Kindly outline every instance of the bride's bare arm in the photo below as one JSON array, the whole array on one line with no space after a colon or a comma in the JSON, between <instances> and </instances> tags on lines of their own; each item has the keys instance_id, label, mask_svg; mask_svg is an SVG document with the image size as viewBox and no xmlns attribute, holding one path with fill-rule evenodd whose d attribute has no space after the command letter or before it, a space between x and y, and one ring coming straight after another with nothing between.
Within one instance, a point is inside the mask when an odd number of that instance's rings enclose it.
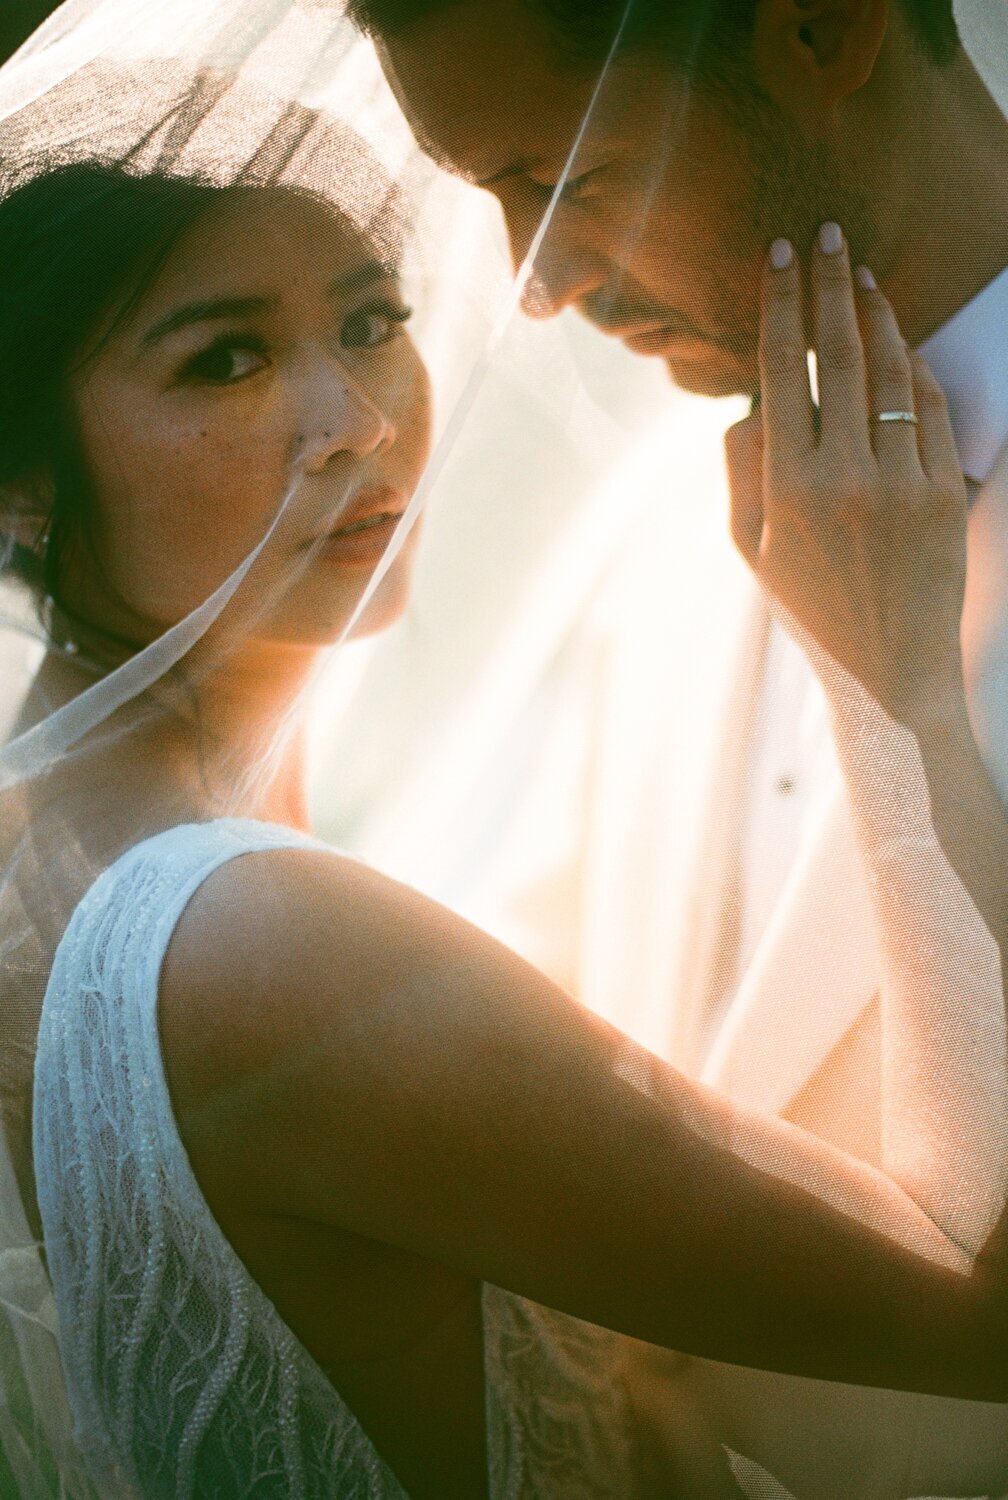
<instances>
[{"instance_id":1,"label":"bride's bare arm","mask_svg":"<svg viewBox=\"0 0 1008 1500\"><path fill-rule=\"evenodd\" d=\"M856 295L845 248L834 234L832 248L812 251L808 300L814 316L820 405L816 422L807 375L801 270L796 259L764 271L761 347L763 410L728 434L734 532L741 549L819 675L826 692L875 913L881 959L882 1164L968 1254L979 1250L1004 1211L1008 1181L1008 1056L1003 955L1008 951L1008 819L979 754L967 712L960 631L966 572L966 489L942 391L922 358L907 351L890 304L866 275Z\"/></svg>"},{"instance_id":2,"label":"bride's bare arm","mask_svg":"<svg viewBox=\"0 0 1008 1500\"><path fill-rule=\"evenodd\" d=\"M691 1082L583 1008L513 954L444 909L361 865L321 852L273 851L232 861L201 887L173 937L162 979L162 1025L173 1078L184 1080L185 1130L197 1130L248 1210L332 1225L408 1250L555 1307L657 1343L719 1359L837 1379L999 1400L1008 1398L1008 1254L1000 1227L977 1259L966 1256L896 1181L777 1119L758 1116Z\"/></svg>"}]
</instances>

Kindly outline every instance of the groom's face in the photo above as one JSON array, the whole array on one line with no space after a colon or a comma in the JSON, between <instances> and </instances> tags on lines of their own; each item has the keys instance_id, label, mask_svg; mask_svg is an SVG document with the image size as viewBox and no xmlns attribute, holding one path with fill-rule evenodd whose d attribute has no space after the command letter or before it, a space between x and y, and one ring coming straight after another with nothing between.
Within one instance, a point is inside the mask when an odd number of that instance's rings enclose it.
<instances>
[{"instance_id":1,"label":"groom's face","mask_svg":"<svg viewBox=\"0 0 1008 1500\"><path fill-rule=\"evenodd\" d=\"M593 102L599 69L579 68L562 59L546 26L522 0L467 0L424 19L384 44L384 63L419 140L438 162L492 191L502 204L516 264L523 262L590 107L564 193L549 224L526 300L527 311L546 316L570 306L639 353L664 358L674 380L685 389L715 396L756 389L759 270L769 241L781 233L806 246L824 218L840 218L855 251L869 233L861 192L844 187L826 152L765 95L740 89L731 104L689 84L661 55L636 51L613 64Z\"/></svg>"}]
</instances>

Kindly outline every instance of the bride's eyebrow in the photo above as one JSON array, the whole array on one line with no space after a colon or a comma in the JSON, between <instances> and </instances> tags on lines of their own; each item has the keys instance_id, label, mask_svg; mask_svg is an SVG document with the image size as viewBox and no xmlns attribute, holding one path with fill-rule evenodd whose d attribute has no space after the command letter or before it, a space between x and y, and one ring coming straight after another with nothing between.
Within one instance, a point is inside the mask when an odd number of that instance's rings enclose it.
<instances>
[{"instance_id":1,"label":"bride's eyebrow","mask_svg":"<svg viewBox=\"0 0 1008 1500\"><path fill-rule=\"evenodd\" d=\"M329 295L333 297L344 297L351 296L381 281L394 281L398 278L396 269L377 260L370 259L355 267L349 272L333 281L328 288Z\"/></svg>"},{"instance_id":2,"label":"bride's eyebrow","mask_svg":"<svg viewBox=\"0 0 1008 1500\"><path fill-rule=\"evenodd\" d=\"M237 298L221 298L198 301L175 309L154 325L142 336L143 346L151 346L182 327L197 323L245 317L272 311L279 307L279 299L260 296L250 296ZM327 289L331 297L350 296L380 281L397 279L395 269L376 260L368 260L332 282Z\"/></svg>"},{"instance_id":3,"label":"bride's eyebrow","mask_svg":"<svg viewBox=\"0 0 1008 1500\"><path fill-rule=\"evenodd\" d=\"M144 346L150 346L182 327L196 323L233 318L246 317L271 310L277 305L275 299L260 297L222 298L196 302L179 307L158 322L143 335L142 342Z\"/></svg>"}]
</instances>

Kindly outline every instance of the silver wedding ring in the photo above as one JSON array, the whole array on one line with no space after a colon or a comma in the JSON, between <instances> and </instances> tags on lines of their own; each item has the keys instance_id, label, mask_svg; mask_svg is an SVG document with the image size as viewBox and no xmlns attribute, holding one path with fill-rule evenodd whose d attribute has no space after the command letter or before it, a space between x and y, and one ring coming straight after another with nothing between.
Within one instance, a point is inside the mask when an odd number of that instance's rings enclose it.
<instances>
[{"instance_id":1,"label":"silver wedding ring","mask_svg":"<svg viewBox=\"0 0 1008 1500\"><path fill-rule=\"evenodd\" d=\"M918 419L915 413L911 411L901 411L897 410L880 412L875 415L875 420L885 423L902 422L917 425Z\"/></svg>"}]
</instances>

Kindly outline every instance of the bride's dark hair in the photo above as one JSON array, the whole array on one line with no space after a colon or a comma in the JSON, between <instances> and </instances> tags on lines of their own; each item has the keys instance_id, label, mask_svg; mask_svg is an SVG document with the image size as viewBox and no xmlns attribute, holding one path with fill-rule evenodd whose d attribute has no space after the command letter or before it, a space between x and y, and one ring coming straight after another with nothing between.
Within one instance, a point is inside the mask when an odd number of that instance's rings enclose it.
<instances>
[{"instance_id":1,"label":"bride's dark hair","mask_svg":"<svg viewBox=\"0 0 1008 1500\"><path fill-rule=\"evenodd\" d=\"M35 593L59 601L61 578L70 543L87 545L92 511L88 476L81 457L66 391L67 379L93 349L103 323L124 317L156 276L173 246L223 189L177 177L135 177L111 165L73 164L31 178L0 200L0 532L7 532L8 565Z\"/></svg>"},{"instance_id":2,"label":"bride's dark hair","mask_svg":"<svg viewBox=\"0 0 1008 1500\"><path fill-rule=\"evenodd\" d=\"M0 63L10 57L48 16L57 9L60 0L6 0L0 11Z\"/></svg>"}]
</instances>

